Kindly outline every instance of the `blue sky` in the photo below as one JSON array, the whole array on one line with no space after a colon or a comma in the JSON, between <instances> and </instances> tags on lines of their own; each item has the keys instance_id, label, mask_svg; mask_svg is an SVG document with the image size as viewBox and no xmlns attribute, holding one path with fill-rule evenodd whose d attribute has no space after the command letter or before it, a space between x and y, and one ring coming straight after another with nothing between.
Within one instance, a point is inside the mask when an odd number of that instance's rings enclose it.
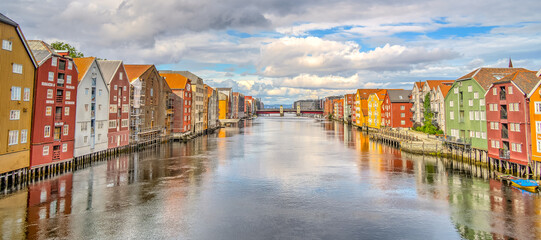
<instances>
[{"instance_id":1,"label":"blue sky","mask_svg":"<svg viewBox=\"0 0 541 240\"><path fill-rule=\"evenodd\" d=\"M432 79L455 79L479 67L506 67L510 56L516 66L538 71L541 67L541 16L537 11L539 3L533 0L516 2L499 0L453 1L433 0L429 1L395 0L364 1L346 0L329 1L287 0L254 1L238 0L225 1L209 0L188 1L160 0L123 1L119 0L60 0L56 1L18 0L4 3L1 12L20 24L27 39L38 39L50 42L58 40L71 43L88 56L123 60L127 63L155 64L159 69L188 70L203 78L205 82L214 87L230 86L245 94L262 98L268 104L288 104L298 99L309 99L353 92L357 88L380 87L411 89L413 81Z\"/></svg>"}]
</instances>

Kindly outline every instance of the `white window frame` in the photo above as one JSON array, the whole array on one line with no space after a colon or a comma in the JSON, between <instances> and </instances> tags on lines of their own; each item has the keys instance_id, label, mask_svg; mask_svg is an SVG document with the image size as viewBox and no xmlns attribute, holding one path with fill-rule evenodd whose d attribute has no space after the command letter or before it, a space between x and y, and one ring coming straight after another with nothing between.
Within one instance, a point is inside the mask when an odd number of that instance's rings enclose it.
<instances>
[{"instance_id":1,"label":"white window frame","mask_svg":"<svg viewBox=\"0 0 541 240\"><path fill-rule=\"evenodd\" d=\"M58 66L58 58L56 57L52 57L51 60L51 66Z\"/></svg>"},{"instance_id":2,"label":"white window frame","mask_svg":"<svg viewBox=\"0 0 541 240\"><path fill-rule=\"evenodd\" d=\"M68 144L67 143L63 143L62 146L62 152L67 152L68 148Z\"/></svg>"},{"instance_id":3,"label":"white window frame","mask_svg":"<svg viewBox=\"0 0 541 240\"><path fill-rule=\"evenodd\" d=\"M10 110L10 120L20 120L20 110Z\"/></svg>"},{"instance_id":4,"label":"white window frame","mask_svg":"<svg viewBox=\"0 0 541 240\"><path fill-rule=\"evenodd\" d=\"M52 99L54 95L54 93L53 89L47 89L47 99Z\"/></svg>"},{"instance_id":5,"label":"white window frame","mask_svg":"<svg viewBox=\"0 0 541 240\"><path fill-rule=\"evenodd\" d=\"M474 99L479 99L479 92L474 92Z\"/></svg>"},{"instance_id":6,"label":"white window frame","mask_svg":"<svg viewBox=\"0 0 541 240\"><path fill-rule=\"evenodd\" d=\"M63 135L65 136L69 135L69 125L65 124L63 127Z\"/></svg>"},{"instance_id":7,"label":"white window frame","mask_svg":"<svg viewBox=\"0 0 541 240\"><path fill-rule=\"evenodd\" d=\"M469 120L472 121L474 120L474 115L473 111L470 110L468 113L469 117Z\"/></svg>"},{"instance_id":8,"label":"white window frame","mask_svg":"<svg viewBox=\"0 0 541 240\"><path fill-rule=\"evenodd\" d=\"M55 76L54 72L48 72L48 81L54 81L54 74Z\"/></svg>"},{"instance_id":9,"label":"white window frame","mask_svg":"<svg viewBox=\"0 0 541 240\"><path fill-rule=\"evenodd\" d=\"M2 42L2 49L9 51L12 51L12 42L8 40L5 40L5 38Z\"/></svg>"},{"instance_id":10,"label":"white window frame","mask_svg":"<svg viewBox=\"0 0 541 240\"><path fill-rule=\"evenodd\" d=\"M496 96L497 94L497 88L495 87L493 87L493 95Z\"/></svg>"},{"instance_id":11,"label":"white window frame","mask_svg":"<svg viewBox=\"0 0 541 240\"><path fill-rule=\"evenodd\" d=\"M71 84L72 82L72 76L71 75L67 75L66 80L66 84Z\"/></svg>"},{"instance_id":12,"label":"white window frame","mask_svg":"<svg viewBox=\"0 0 541 240\"><path fill-rule=\"evenodd\" d=\"M510 86L508 88L508 94L513 94L513 88L514 87Z\"/></svg>"},{"instance_id":13,"label":"white window frame","mask_svg":"<svg viewBox=\"0 0 541 240\"><path fill-rule=\"evenodd\" d=\"M70 60L68 60L68 70L72 70L73 66L73 62Z\"/></svg>"},{"instance_id":14,"label":"white window frame","mask_svg":"<svg viewBox=\"0 0 541 240\"><path fill-rule=\"evenodd\" d=\"M454 120L454 111L450 111L450 120Z\"/></svg>"},{"instance_id":15,"label":"white window frame","mask_svg":"<svg viewBox=\"0 0 541 240\"><path fill-rule=\"evenodd\" d=\"M24 65L20 64L13 63L13 65L12 69L13 73L20 74L24 73L23 72L23 66Z\"/></svg>"},{"instance_id":16,"label":"white window frame","mask_svg":"<svg viewBox=\"0 0 541 240\"><path fill-rule=\"evenodd\" d=\"M48 156L49 154L49 150L50 150L48 145L47 145L43 147L43 150L42 155L44 156Z\"/></svg>"},{"instance_id":17,"label":"white window frame","mask_svg":"<svg viewBox=\"0 0 541 240\"><path fill-rule=\"evenodd\" d=\"M473 90L472 84L471 86L470 84L467 88L468 92L472 92Z\"/></svg>"},{"instance_id":18,"label":"white window frame","mask_svg":"<svg viewBox=\"0 0 541 240\"><path fill-rule=\"evenodd\" d=\"M8 145L16 145L18 144L19 132L18 130L10 130L8 134L9 138L8 139Z\"/></svg>"},{"instance_id":19,"label":"white window frame","mask_svg":"<svg viewBox=\"0 0 541 240\"><path fill-rule=\"evenodd\" d=\"M23 143L27 143L28 139L28 130L26 129L22 129L20 133L21 133L21 139L20 143L23 144Z\"/></svg>"},{"instance_id":20,"label":"white window frame","mask_svg":"<svg viewBox=\"0 0 541 240\"><path fill-rule=\"evenodd\" d=\"M21 87L13 86L11 88L11 100L18 101L22 100L21 99Z\"/></svg>"},{"instance_id":21,"label":"white window frame","mask_svg":"<svg viewBox=\"0 0 541 240\"><path fill-rule=\"evenodd\" d=\"M30 93L30 88L24 88L23 95L23 101L30 101L31 91Z\"/></svg>"},{"instance_id":22,"label":"white window frame","mask_svg":"<svg viewBox=\"0 0 541 240\"><path fill-rule=\"evenodd\" d=\"M479 111L474 111L475 116L475 120L480 120Z\"/></svg>"},{"instance_id":23,"label":"white window frame","mask_svg":"<svg viewBox=\"0 0 541 240\"><path fill-rule=\"evenodd\" d=\"M52 114L52 106L46 106L45 115L46 116L51 116Z\"/></svg>"},{"instance_id":24,"label":"white window frame","mask_svg":"<svg viewBox=\"0 0 541 240\"><path fill-rule=\"evenodd\" d=\"M51 136L51 127L50 125L46 125L45 127L44 125L44 137L46 137L46 138Z\"/></svg>"},{"instance_id":25,"label":"white window frame","mask_svg":"<svg viewBox=\"0 0 541 240\"><path fill-rule=\"evenodd\" d=\"M66 106L65 108L64 106L64 116L69 116L70 112L70 107Z\"/></svg>"},{"instance_id":26,"label":"white window frame","mask_svg":"<svg viewBox=\"0 0 541 240\"><path fill-rule=\"evenodd\" d=\"M468 102L469 102L469 106L472 107L473 105L473 99L469 99Z\"/></svg>"},{"instance_id":27,"label":"white window frame","mask_svg":"<svg viewBox=\"0 0 541 240\"><path fill-rule=\"evenodd\" d=\"M70 100L71 96L71 91L66 91L65 98L66 96L66 100Z\"/></svg>"},{"instance_id":28,"label":"white window frame","mask_svg":"<svg viewBox=\"0 0 541 240\"><path fill-rule=\"evenodd\" d=\"M454 102L455 101L451 100L449 102L450 107L454 107Z\"/></svg>"}]
</instances>

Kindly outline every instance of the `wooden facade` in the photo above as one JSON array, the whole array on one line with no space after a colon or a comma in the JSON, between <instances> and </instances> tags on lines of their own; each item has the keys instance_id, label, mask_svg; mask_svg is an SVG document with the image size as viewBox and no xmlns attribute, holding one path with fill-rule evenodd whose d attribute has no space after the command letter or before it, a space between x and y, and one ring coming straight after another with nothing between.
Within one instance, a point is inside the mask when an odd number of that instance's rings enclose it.
<instances>
[{"instance_id":1,"label":"wooden facade","mask_svg":"<svg viewBox=\"0 0 541 240\"><path fill-rule=\"evenodd\" d=\"M34 168L60 161L65 161L73 158L76 121L76 109L78 78L78 71L72 59L68 56L68 52L58 53L43 41L30 40L29 45L39 65L36 75L34 97L33 130L31 144L31 156L30 167Z\"/></svg>"},{"instance_id":2,"label":"wooden facade","mask_svg":"<svg viewBox=\"0 0 541 240\"><path fill-rule=\"evenodd\" d=\"M2 44L0 51L0 77L2 80L2 86L0 89L0 98L2 103L0 106L0 123L4 130L0 132L0 174L22 169L29 167L30 153L30 143L34 85L35 72L37 65L29 48L22 32L17 23L1 14L0 15L0 40Z\"/></svg>"}]
</instances>

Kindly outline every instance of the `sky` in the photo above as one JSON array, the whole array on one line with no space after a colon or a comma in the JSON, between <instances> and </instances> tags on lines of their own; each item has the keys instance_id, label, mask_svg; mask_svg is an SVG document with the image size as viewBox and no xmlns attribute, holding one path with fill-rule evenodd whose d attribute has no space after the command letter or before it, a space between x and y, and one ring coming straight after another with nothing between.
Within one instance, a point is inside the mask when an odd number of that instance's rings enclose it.
<instances>
[{"instance_id":1,"label":"sky","mask_svg":"<svg viewBox=\"0 0 541 240\"><path fill-rule=\"evenodd\" d=\"M27 39L36 39L48 42L61 41L69 43L88 56L122 60L127 64L155 64L159 70L188 70L204 79L205 83L215 87L232 87L236 91L259 98L266 104L289 104L298 99L314 99L353 92L359 88L393 88L412 89L413 82L434 79L456 79L479 67L507 67L510 57L514 66L537 71L541 68L541 18L538 0L517 1L501 0L430 0L336 0L332 1L312 0L135 0L12 0L3 2L0 12L17 22L21 27Z\"/></svg>"}]
</instances>

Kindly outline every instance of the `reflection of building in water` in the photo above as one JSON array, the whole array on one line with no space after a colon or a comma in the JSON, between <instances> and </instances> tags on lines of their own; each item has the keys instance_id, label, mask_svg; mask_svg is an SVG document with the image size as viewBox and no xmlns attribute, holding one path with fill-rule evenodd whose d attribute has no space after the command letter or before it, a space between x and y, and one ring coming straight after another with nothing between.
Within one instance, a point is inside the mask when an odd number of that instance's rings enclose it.
<instances>
[{"instance_id":1,"label":"reflection of building in water","mask_svg":"<svg viewBox=\"0 0 541 240\"><path fill-rule=\"evenodd\" d=\"M70 235L69 228L67 228L67 223L68 219L64 217L59 217L62 215L67 215L71 214L72 208L72 188L73 176L71 172L54 179L42 182L29 186L28 194L27 221L27 239L36 239L43 236L43 234L48 233L50 229L40 229L40 227L46 227L55 228L56 235L61 238ZM38 224L44 219L48 219L51 218L56 218L55 223L50 225ZM58 228L58 226L63 226L65 227Z\"/></svg>"},{"instance_id":2,"label":"reflection of building in water","mask_svg":"<svg viewBox=\"0 0 541 240\"><path fill-rule=\"evenodd\" d=\"M410 155L410 157L413 161L415 166L415 170L410 170L415 173L417 191L418 195L427 198L431 200L433 199L442 200L446 201L448 197L448 177L445 166L442 161L439 161L436 157L428 156Z\"/></svg>"},{"instance_id":3,"label":"reflection of building in water","mask_svg":"<svg viewBox=\"0 0 541 240\"><path fill-rule=\"evenodd\" d=\"M521 190L507 186L498 180L490 179L490 203L492 214L491 221L493 239L541 239L541 232L539 232L541 225L539 206L540 197L525 193Z\"/></svg>"},{"instance_id":4,"label":"reflection of building in water","mask_svg":"<svg viewBox=\"0 0 541 240\"><path fill-rule=\"evenodd\" d=\"M20 224L25 222L27 218L26 213L27 215L26 209L27 205L28 193L27 191L20 191L7 196L0 199L0 209L3 209L0 212L0 229L1 237L4 239L22 239L26 238L25 233L26 230L24 224Z\"/></svg>"},{"instance_id":5,"label":"reflection of building in water","mask_svg":"<svg viewBox=\"0 0 541 240\"><path fill-rule=\"evenodd\" d=\"M492 239L492 237L489 233L491 230L490 201L489 186L488 182L482 179L474 178L467 178L463 175L457 175L451 175L448 179L449 193L450 215L451 219L462 238L467 239Z\"/></svg>"}]
</instances>

